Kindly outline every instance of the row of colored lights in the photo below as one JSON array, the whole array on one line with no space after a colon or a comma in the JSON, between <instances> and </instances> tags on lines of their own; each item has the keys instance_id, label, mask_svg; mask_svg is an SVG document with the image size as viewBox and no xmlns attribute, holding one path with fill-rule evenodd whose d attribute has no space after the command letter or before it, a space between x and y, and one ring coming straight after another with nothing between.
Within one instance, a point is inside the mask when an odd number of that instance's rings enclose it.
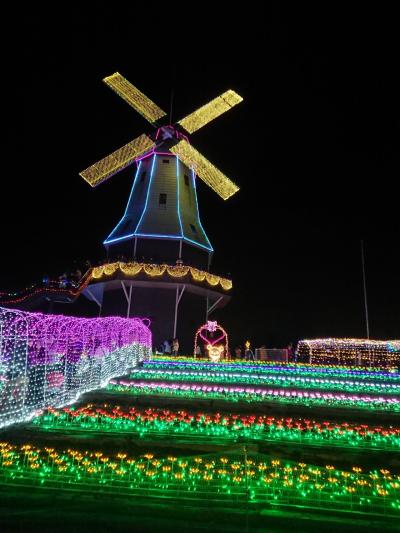
<instances>
[{"instance_id":1,"label":"row of colored lights","mask_svg":"<svg viewBox=\"0 0 400 533\"><path fill-rule=\"evenodd\" d=\"M141 437L151 434L168 434L169 437L187 435L199 437L211 437L232 440L240 439L285 442L298 442L305 444L317 445L321 444L363 447L379 449L400 449L400 428L368 427L370 426L344 423L339 424L327 421L321 422L312 421L307 419L279 418L263 415L217 414L190 413L183 411L173 411L158 409L137 410L136 408L122 408L118 406L96 406L89 405L79 408L50 409L44 414L34 420L34 424L45 429L78 430L125 432L136 433Z\"/></svg>"},{"instance_id":2,"label":"row of colored lights","mask_svg":"<svg viewBox=\"0 0 400 533\"><path fill-rule=\"evenodd\" d=\"M377 397L332 393L326 393L289 390L289 391L233 386L214 386L191 384L150 382L136 382L123 379L119 380L112 380L107 387L108 391L137 394L175 396L190 399L198 398L203 399L218 399L230 401L245 401L250 402L269 401L292 404L299 404L309 406L343 407L352 408L366 408L374 410L384 410L396 412L400 411L400 399L393 397Z\"/></svg>"},{"instance_id":3,"label":"row of colored lights","mask_svg":"<svg viewBox=\"0 0 400 533\"><path fill-rule=\"evenodd\" d=\"M323 389L359 393L396 394L400 393L400 384L372 383L364 383L360 381L354 381L339 379L335 379L307 377L260 374L232 373L215 371L203 372L199 370L195 371L161 369L163 370L149 369L134 369L130 376L133 379L158 379L170 381L200 382L219 383L239 383L274 386L281 387L294 387L304 389Z\"/></svg>"},{"instance_id":4,"label":"row of colored lights","mask_svg":"<svg viewBox=\"0 0 400 533\"><path fill-rule=\"evenodd\" d=\"M203 368L217 369L225 371L228 369L253 372L285 372L305 374L311 373L313 375L320 377L328 375L332 377L357 377L357 379L389 379L395 381L400 381L400 374L397 370L387 371L380 371L380 369L356 367L346 367L335 365L309 365L301 363L278 363L274 362L258 361L250 363L246 361L231 361L227 360L214 363L207 360L199 360L192 357L169 357L153 355L151 360L146 361L146 365L153 367L160 368L169 367L198 369Z\"/></svg>"},{"instance_id":5,"label":"row of colored lights","mask_svg":"<svg viewBox=\"0 0 400 533\"><path fill-rule=\"evenodd\" d=\"M139 457L128 457L126 453L119 453L110 458L100 451L96 452L75 450L57 451L53 448L38 449L28 444L18 447L5 442L0 444L0 477L8 485L14 482L34 485L38 484L42 487L53 486L85 487L95 491L99 488L134 493L141 489L162 489L163 497L177 490L195 492L198 497L217 494L236 498L248 494L250 500L257 502L273 500L277 503L294 504L302 502L304 506L316 506L325 507L328 502L337 508L344 509L357 507L358 510L397 514L400 510L400 477L393 474L386 468L364 474L360 467L353 467L351 472L338 470L333 466L317 467L301 463L282 463L278 460L264 461L262 456L237 459L223 456L179 458L172 456L157 459L151 452Z\"/></svg>"}]
</instances>

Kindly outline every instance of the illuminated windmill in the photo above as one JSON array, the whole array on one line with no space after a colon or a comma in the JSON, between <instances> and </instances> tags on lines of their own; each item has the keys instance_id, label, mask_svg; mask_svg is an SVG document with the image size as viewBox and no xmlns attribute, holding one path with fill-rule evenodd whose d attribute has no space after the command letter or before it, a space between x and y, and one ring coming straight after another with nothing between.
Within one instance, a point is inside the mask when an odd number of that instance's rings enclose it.
<instances>
[{"instance_id":1,"label":"illuminated windmill","mask_svg":"<svg viewBox=\"0 0 400 533\"><path fill-rule=\"evenodd\" d=\"M226 304L230 297L231 282L226 280L218 284L219 277L208 272L213 249L200 221L196 189L196 175L225 200L237 192L239 188L189 143L187 135L193 133L243 100L238 94L229 90L173 125L167 123L167 114L117 72L105 78L104 82L153 125L154 131L150 134L143 134L79 174L94 188L128 166L136 162L136 171L129 199L122 218L104 242L110 258L123 255L129 260L140 262L114 272L113 267L106 267L110 277L96 279L82 292L86 297L98 303L103 314L122 314L121 301L121 285L127 304L127 315L148 316L152 318L153 339L157 343L177 335L189 349L194 330L213 310ZM181 318L178 325L178 305ZM175 270L165 265L176 265Z\"/></svg>"},{"instance_id":2,"label":"illuminated windmill","mask_svg":"<svg viewBox=\"0 0 400 533\"><path fill-rule=\"evenodd\" d=\"M241 97L230 89L173 125L162 125L167 119L167 114L122 76L116 73L102 80L156 128L152 134L143 134L79 174L93 187L97 186L131 164L137 163L136 173L124 216L103 243L112 256L123 254L128 258L151 259L155 261L175 261L180 258L202 267L209 266L209 260L213 249L200 221L196 190L196 175L225 200L237 192L239 188L190 144L187 135L195 132L242 101Z\"/></svg>"}]
</instances>

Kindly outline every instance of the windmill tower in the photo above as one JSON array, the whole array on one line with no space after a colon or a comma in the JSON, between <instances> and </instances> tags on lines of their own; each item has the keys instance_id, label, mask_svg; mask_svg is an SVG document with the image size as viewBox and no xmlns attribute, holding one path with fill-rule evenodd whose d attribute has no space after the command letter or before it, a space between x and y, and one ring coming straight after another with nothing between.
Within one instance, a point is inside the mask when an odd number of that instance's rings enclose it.
<instances>
[{"instance_id":1,"label":"windmill tower","mask_svg":"<svg viewBox=\"0 0 400 533\"><path fill-rule=\"evenodd\" d=\"M153 125L154 131L149 134L143 134L80 173L92 187L96 187L129 165L137 164L131 191L125 211L121 219L103 243L110 258L123 255L127 260L155 264L183 264L209 271L213 249L200 220L196 188L197 176L225 200L237 192L239 188L190 144L188 136L195 132L242 101L241 97L230 89L173 125L167 123L167 114L122 76L116 73L102 80L139 113ZM178 298L178 291L174 311L175 316L174 335L176 334L176 321ZM137 305L144 298L138 298L139 293L135 289ZM93 296L103 301L103 292ZM124 288L125 296L128 301L127 292Z\"/></svg>"}]
</instances>

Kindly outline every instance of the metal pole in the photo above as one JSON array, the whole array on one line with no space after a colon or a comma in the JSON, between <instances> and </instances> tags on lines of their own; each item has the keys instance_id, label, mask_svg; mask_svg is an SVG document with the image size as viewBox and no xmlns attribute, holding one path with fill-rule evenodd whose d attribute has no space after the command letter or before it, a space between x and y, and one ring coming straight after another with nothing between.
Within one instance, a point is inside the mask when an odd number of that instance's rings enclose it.
<instances>
[{"instance_id":1,"label":"metal pole","mask_svg":"<svg viewBox=\"0 0 400 533\"><path fill-rule=\"evenodd\" d=\"M176 337L177 321L178 307L181 299L186 287L186 285L183 286L180 292L179 291L179 285L177 285L176 290L176 297L175 308L174 325L174 329L173 338L175 339Z\"/></svg>"},{"instance_id":2,"label":"metal pole","mask_svg":"<svg viewBox=\"0 0 400 533\"><path fill-rule=\"evenodd\" d=\"M249 496L248 475L248 457L247 453L248 451L247 445L245 445L244 448L245 471L245 487L246 495L245 493L246 503L246 533L248 533L249 529L249 517L248 513L249 509L248 510Z\"/></svg>"},{"instance_id":3,"label":"metal pole","mask_svg":"<svg viewBox=\"0 0 400 533\"><path fill-rule=\"evenodd\" d=\"M127 314L127 318L131 317L130 316L131 301L132 293L132 283L130 286L129 294L128 305Z\"/></svg>"},{"instance_id":4,"label":"metal pole","mask_svg":"<svg viewBox=\"0 0 400 533\"><path fill-rule=\"evenodd\" d=\"M176 337L177 321L178 300L178 293L179 289L177 285L176 290L176 294L175 309L174 320L174 324L173 339L177 338Z\"/></svg>"},{"instance_id":5,"label":"metal pole","mask_svg":"<svg viewBox=\"0 0 400 533\"><path fill-rule=\"evenodd\" d=\"M363 279L364 300L365 310L365 317L366 323L367 339L371 338L370 337L369 328L368 307L367 302L366 279L365 269L364 248L364 243L362 239L361 242L361 257L362 261Z\"/></svg>"}]
</instances>

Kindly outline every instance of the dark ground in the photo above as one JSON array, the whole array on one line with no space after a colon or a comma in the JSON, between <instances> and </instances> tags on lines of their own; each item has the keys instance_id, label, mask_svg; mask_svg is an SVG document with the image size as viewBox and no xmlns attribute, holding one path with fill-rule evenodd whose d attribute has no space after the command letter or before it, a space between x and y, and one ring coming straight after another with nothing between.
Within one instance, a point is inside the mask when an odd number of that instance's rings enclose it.
<instances>
[{"instance_id":1,"label":"dark ground","mask_svg":"<svg viewBox=\"0 0 400 533\"><path fill-rule=\"evenodd\" d=\"M262 508L252 509L247 513L245 506L219 507L213 502L200 504L197 500L194 505L183 504L181 500L161 502L132 501L128 498L124 499L92 494L86 495L79 492L75 494L61 493L50 493L42 489L38 491L0 491L0 523L2 533L14 532L23 533L30 531L46 533L76 533L96 531L96 533L149 532L161 531L174 533L194 531L256 533L266 532L270 533L281 532L291 529L299 533L326 533L339 530L344 533L358 531L378 531L383 529L387 532L399 531L399 526L395 519L385 519L356 514L313 512L299 508L288 512Z\"/></svg>"}]
</instances>

